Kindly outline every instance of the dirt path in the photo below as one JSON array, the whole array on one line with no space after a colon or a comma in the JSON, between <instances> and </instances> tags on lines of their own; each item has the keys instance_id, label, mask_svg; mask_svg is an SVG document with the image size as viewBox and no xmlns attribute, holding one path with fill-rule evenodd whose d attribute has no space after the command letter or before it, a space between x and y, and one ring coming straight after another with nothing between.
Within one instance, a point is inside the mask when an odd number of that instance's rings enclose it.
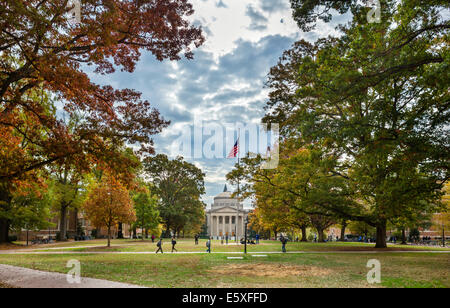
<instances>
[{"instance_id":1,"label":"dirt path","mask_svg":"<svg viewBox=\"0 0 450 308\"><path fill-rule=\"evenodd\" d=\"M67 280L67 275L59 273L46 272L13 266L0 264L0 283L4 283L6 285L19 288L142 288L139 286L98 279L88 278L81 278L81 283L79 284L75 283L71 285Z\"/></svg>"}]
</instances>

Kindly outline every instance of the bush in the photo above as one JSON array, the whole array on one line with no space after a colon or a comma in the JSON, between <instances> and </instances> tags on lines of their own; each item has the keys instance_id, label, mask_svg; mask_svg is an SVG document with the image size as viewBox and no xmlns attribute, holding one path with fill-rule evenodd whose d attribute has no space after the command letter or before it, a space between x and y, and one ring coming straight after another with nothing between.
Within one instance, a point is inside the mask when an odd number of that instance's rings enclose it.
<instances>
[{"instance_id":1,"label":"bush","mask_svg":"<svg viewBox=\"0 0 450 308\"><path fill-rule=\"evenodd\" d=\"M12 236L8 236L8 242L13 242L18 240L18 237L15 235L10 235Z\"/></svg>"}]
</instances>

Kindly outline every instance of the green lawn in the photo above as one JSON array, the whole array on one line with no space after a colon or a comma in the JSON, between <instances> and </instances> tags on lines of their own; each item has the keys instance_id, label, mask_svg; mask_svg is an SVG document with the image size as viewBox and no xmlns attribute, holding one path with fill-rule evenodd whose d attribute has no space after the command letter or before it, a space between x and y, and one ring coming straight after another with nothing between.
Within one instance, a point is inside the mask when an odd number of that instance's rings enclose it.
<instances>
[{"instance_id":1,"label":"green lawn","mask_svg":"<svg viewBox=\"0 0 450 308\"><path fill-rule=\"evenodd\" d=\"M106 240L92 240L94 241L72 242L59 243L51 245L32 246L27 249L39 249L36 251L76 251L80 252L99 251L143 252L148 252L157 251L156 242L137 240L112 240L112 248L106 249ZM371 243L332 242L328 243L302 243L288 242L287 247L288 251L304 251L308 252L315 251L373 251L375 244ZM179 239L176 246L177 250L184 252L204 252L206 249L205 244L207 240L200 240L199 245L195 245L193 239ZM261 241L260 245L247 245L248 252L272 252L281 251L281 244L277 241ZM244 245L236 245L231 240L229 245L223 244L219 241L213 241L212 246L212 251L217 252L242 252L244 249ZM416 246L409 245L405 246L399 245L390 245L385 251L396 250L445 250L450 251L448 248ZM163 249L166 253L171 251L170 239L163 240Z\"/></svg>"},{"instance_id":2,"label":"green lawn","mask_svg":"<svg viewBox=\"0 0 450 308\"><path fill-rule=\"evenodd\" d=\"M388 251L376 254L358 252L350 254L329 253L315 254L314 250L318 251L371 249L372 245L345 243L316 244L312 243L289 243L288 249L309 251L309 254L269 254L265 257L253 257L249 254L242 260L228 260L226 254L160 254L156 255L124 254L90 254L26 255L22 254L8 255L0 255L0 263L26 267L35 269L67 273L66 265L68 260L77 259L82 263L82 276L136 284L151 287L271 287L444 287L450 287L450 253L392 253ZM368 270L366 266L368 259L378 259L381 263L381 285L370 285L365 281ZM129 240L113 241L116 250L152 251L156 249L155 244L135 242ZM257 247L249 247L249 251L277 251L281 246L276 242L267 242ZM204 250L204 240L197 247L190 241L179 241L178 249L187 251ZM235 246L224 247L215 241L213 250L235 251L243 248ZM76 245L104 244L104 240L93 242L80 242ZM165 247L168 251L170 246L167 242ZM69 247L75 243L64 243ZM102 250L95 247L96 251Z\"/></svg>"}]
</instances>

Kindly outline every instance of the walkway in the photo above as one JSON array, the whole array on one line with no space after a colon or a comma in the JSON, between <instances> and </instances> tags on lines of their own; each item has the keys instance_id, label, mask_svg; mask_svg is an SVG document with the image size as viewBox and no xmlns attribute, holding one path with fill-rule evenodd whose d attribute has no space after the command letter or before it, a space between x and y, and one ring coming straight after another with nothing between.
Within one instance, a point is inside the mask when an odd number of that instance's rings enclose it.
<instances>
[{"instance_id":1,"label":"walkway","mask_svg":"<svg viewBox=\"0 0 450 308\"><path fill-rule=\"evenodd\" d=\"M121 255L119 254L138 255L146 255L157 254L153 251L149 252L128 252L106 251L97 251L99 252L91 251L23 251L25 250L17 251L7 251L0 251L0 255L12 255L16 254L27 255L67 255L71 254L75 255L100 254L114 254ZM437 253L450 254L450 251L440 250L433 250L427 251L419 250L397 251L376 251L370 250L372 251L288 251L287 254L378 254L401 253ZM165 252L164 254L172 255L173 254L206 254L206 252L200 251L194 251L190 252ZM267 252L264 251L260 252L248 252L248 255L269 254L284 254L280 251L273 251ZM234 254L245 254L242 252L218 252L212 251L211 254Z\"/></svg>"},{"instance_id":2,"label":"walkway","mask_svg":"<svg viewBox=\"0 0 450 308\"><path fill-rule=\"evenodd\" d=\"M75 283L71 284L67 282L67 275L59 273L46 272L13 266L0 264L0 281L10 286L20 288L142 288L139 286L98 279L88 278L81 278L81 283L79 284Z\"/></svg>"}]
</instances>

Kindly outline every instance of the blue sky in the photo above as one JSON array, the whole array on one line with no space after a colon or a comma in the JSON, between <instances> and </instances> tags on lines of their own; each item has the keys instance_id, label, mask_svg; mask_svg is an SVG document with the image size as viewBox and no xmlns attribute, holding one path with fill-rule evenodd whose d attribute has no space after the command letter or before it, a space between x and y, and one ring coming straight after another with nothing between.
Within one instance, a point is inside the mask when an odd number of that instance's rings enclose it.
<instances>
[{"instance_id":1,"label":"blue sky","mask_svg":"<svg viewBox=\"0 0 450 308\"><path fill-rule=\"evenodd\" d=\"M263 107L267 99L268 90L263 87L270 68L276 64L283 51L289 48L296 41L302 38L313 42L318 37L336 33L333 24L320 24L314 32L302 33L292 19L289 0L190 0L196 12L190 19L194 24L202 26L206 40L205 44L195 51L194 59L175 62L166 61L158 62L150 53L143 53L135 71L131 74L118 71L112 75L102 76L90 74L93 81L102 84L109 84L117 88L130 88L142 92L143 98L159 109L163 117L173 123L160 135L155 137L155 151L174 157L180 154L172 145L188 125L193 125L194 118L202 120L220 123L240 122L245 123L259 123L264 113ZM202 199L210 206L213 197L222 191L226 181L225 176L232 168L236 160L232 159L201 159L185 158L201 168L206 175L206 194Z\"/></svg>"}]
</instances>

